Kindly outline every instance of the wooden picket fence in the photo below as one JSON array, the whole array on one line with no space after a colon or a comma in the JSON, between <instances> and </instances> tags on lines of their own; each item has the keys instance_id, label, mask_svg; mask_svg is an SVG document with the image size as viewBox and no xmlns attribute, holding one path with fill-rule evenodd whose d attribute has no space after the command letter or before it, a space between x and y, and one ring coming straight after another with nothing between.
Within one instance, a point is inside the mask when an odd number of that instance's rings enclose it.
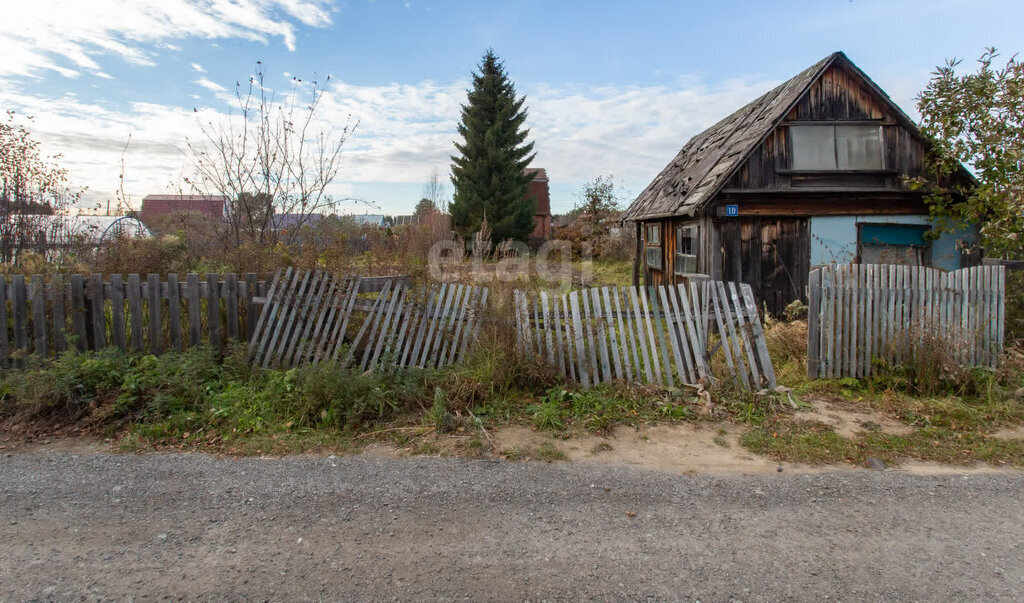
<instances>
[{"instance_id":1,"label":"wooden picket fence","mask_svg":"<svg viewBox=\"0 0 1024 603\"><path fill-rule=\"evenodd\" d=\"M723 351L729 378L745 388L776 388L776 380L750 285L703 280L674 286L608 288L591 288L554 297L545 292L534 294L518 291L515 295L518 338L523 349L545 357L567 377L586 387L618 380L673 386L677 383L694 384L719 377L712 374L710 358L719 348Z\"/></svg>"},{"instance_id":2,"label":"wooden picket fence","mask_svg":"<svg viewBox=\"0 0 1024 603\"><path fill-rule=\"evenodd\" d=\"M174 273L163 278L151 273L143 281L139 274L112 275L105 281L101 275L54 275L47 280L41 275L0 278L0 366L22 366L29 355L43 358L62 352L72 345L83 351L114 347L127 351L159 354L166 350L182 350L205 342L219 348L227 339L246 340L255 329L255 318L259 315L258 297L265 292L266 285L255 273L218 275L210 274L204 279L192 272L182 280Z\"/></svg>"},{"instance_id":3,"label":"wooden picket fence","mask_svg":"<svg viewBox=\"0 0 1024 603\"><path fill-rule=\"evenodd\" d=\"M809 282L808 375L812 378L865 377L876 373L880 359L894 365L907 361L919 345L942 345L962 366L997 367L1003 350L1005 313L1005 268L1001 266L981 266L949 272L917 266L880 265L841 265L822 267L811 272Z\"/></svg>"},{"instance_id":4,"label":"wooden picket fence","mask_svg":"<svg viewBox=\"0 0 1024 603\"><path fill-rule=\"evenodd\" d=\"M288 271L275 275L265 301L267 305L250 340L249 354L252 361L263 366L287 367L327 361L357 366L363 371L404 367L437 368L456 362L464 356L479 327L479 310L487 301L488 289L447 283L422 289L411 287L404 277L337 277L321 271Z\"/></svg>"}]
</instances>

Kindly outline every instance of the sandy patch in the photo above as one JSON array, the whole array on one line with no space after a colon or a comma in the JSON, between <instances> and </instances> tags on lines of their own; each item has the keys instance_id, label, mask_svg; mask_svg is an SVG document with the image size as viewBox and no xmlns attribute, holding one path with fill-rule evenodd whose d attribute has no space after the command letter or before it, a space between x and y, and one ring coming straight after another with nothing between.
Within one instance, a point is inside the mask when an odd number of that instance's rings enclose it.
<instances>
[{"instance_id":1,"label":"sandy patch","mask_svg":"<svg viewBox=\"0 0 1024 603\"><path fill-rule=\"evenodd\" d=\"M780 463L754 455L741 446L738 441L743 428L731 425L705 425L684 423L675 425L658 425L639 428L620 427L607 437L580 433L563 441L525 427L511 426L491 434L499 449L533 450L547 441L574 462L630 465L678 473L745 474L757 474L777 472ZM808 470L791 463L782 463L785 468ZM725 430L726 434L719 434L719 429Z\"/></svg>"},{"instance_id":2,"label":"sandy patch","mask_svg":"<svg viewBox=\"0 0 1024 603\"><path fill-rule=\"evenodd\" d=\"M1012 427L1004 427L990 434L994 437L1002 439L1024 439L1024 424Z\"/></svg>"},{"instance_id":3,"label":"sandy patch","mask_svg":"<svg viewBox=\"0 0 1024 603\"><path fill-rule=\"evenodd\" d=\"M860 434L876 429L883 433L897 435L904 435L914 432L912 427L882 414L868 410L853 410L832 405L827 401L819 399L809 400L813 408L799 411L794 417L801 419L820 422L830 426L836 434L848 438L853 438Z\"/></svg>"}]
</instances>

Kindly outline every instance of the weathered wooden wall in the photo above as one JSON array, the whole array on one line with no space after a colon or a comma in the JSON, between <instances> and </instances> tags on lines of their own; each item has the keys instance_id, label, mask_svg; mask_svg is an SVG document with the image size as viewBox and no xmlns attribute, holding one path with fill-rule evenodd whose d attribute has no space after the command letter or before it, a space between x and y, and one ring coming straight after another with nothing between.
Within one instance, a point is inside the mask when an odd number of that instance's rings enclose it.
<instances>
[{"instance_id":1,"label":"weathered wooden wall","mask_svg":"<svg viewBox=\"0 0 1024 603\"><path fill-rule=\"evenodd\" d=\"M744 218L722 219L717 225L721 242L722 280L746 283L750 285L759 304L775 315L780 315L789 303L798 299L806 299L805 295L810 259L810 233L808 220L803 218Z\"/></svg>"},{"instance_id":2,"label":"weathered wooden wall","mask_svg":"<svg viewBox=\"0 0 1024 603\"><path fill-rule=\"evenodd\" d=\"M904 175L917 176L923 173L924 147L900 122L900 118L883 103L876 93L842 67L833 66L814 82L781 123L735 172L723 189L727 191L760 191L784 189L804 189L816 187L869 189L873 192L889 190L909 192L903 180ZM876 172L794 173L788 170L790 163L787 124L817 122L878 123L883 129L885 171ZM920 196L915 194L902 199L920 204ZM850 207L849 212L863 211L863 207Z\"/></svg>"}]
</instances>

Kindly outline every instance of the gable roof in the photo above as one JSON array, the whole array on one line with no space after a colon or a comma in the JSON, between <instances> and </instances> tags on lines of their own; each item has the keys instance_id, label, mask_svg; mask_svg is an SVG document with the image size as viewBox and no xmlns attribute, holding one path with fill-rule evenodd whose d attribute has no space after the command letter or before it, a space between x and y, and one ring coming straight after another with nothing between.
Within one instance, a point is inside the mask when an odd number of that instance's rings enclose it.
<instances>
[{"instance_id":1,"label":"gable roof","mask_svg":"<svg viewBox=\"0 0 1024 603\"><path fill-rule=\"evenodd\" d=\"M890 108L899 122L916 136L921 137L916 124L865 74L841 51L831 54L692 138L675 157L632 203L623 216L623 220L632 221L693 214L709 202L756 147L770 134L820 76L837 61L857 74Z\"/></svg>"}]
</instances>

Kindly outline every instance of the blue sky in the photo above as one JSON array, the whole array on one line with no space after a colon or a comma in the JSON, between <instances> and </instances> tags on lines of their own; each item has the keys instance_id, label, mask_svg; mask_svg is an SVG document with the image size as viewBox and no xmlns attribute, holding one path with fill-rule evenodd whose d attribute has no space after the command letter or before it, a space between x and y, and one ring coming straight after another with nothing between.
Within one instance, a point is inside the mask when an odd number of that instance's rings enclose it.
<instances>
[{"instance_id":1,"label":"blue sky","mask_svg":"<svg viewBox=\"0 0 1024 603\"><path fill-rule=\"evenodd\" d=\"M306 79L330 73L333 81L321 115L325 127L342 127L349 113L361 123L346 145L344 166L331 191L366 202L346 204L346 211L409 213L434 169L446 178L461 103L472 71L485 48L493 48L526 98L538 165L549 170L554 212L570 210L583 183L598 175L614 175L627 201L642 190L692 135L834 50L843 50L913 116L913 96L925 85L934 66L953 56L965 58L965 68L989 45L1008 55L1023 49L1024 3L1005 1L876 1L854 0L715 2L546 2L542 1L458 2L367 0L124 0L39 1L16 4L0 25L0 105L34 117L33 127L50 153L62 153L76 185L87 186L89 202L102 204L117 189L122 150L129 135L132 141L125 156L127 194L136 205L146 193L178 191L192 171L184 139L197 137L200 119L228 119L235 82L247 79L257 59L267 66L271 85L283 89L293 75Z\"/></svg>"}]
</instances>

